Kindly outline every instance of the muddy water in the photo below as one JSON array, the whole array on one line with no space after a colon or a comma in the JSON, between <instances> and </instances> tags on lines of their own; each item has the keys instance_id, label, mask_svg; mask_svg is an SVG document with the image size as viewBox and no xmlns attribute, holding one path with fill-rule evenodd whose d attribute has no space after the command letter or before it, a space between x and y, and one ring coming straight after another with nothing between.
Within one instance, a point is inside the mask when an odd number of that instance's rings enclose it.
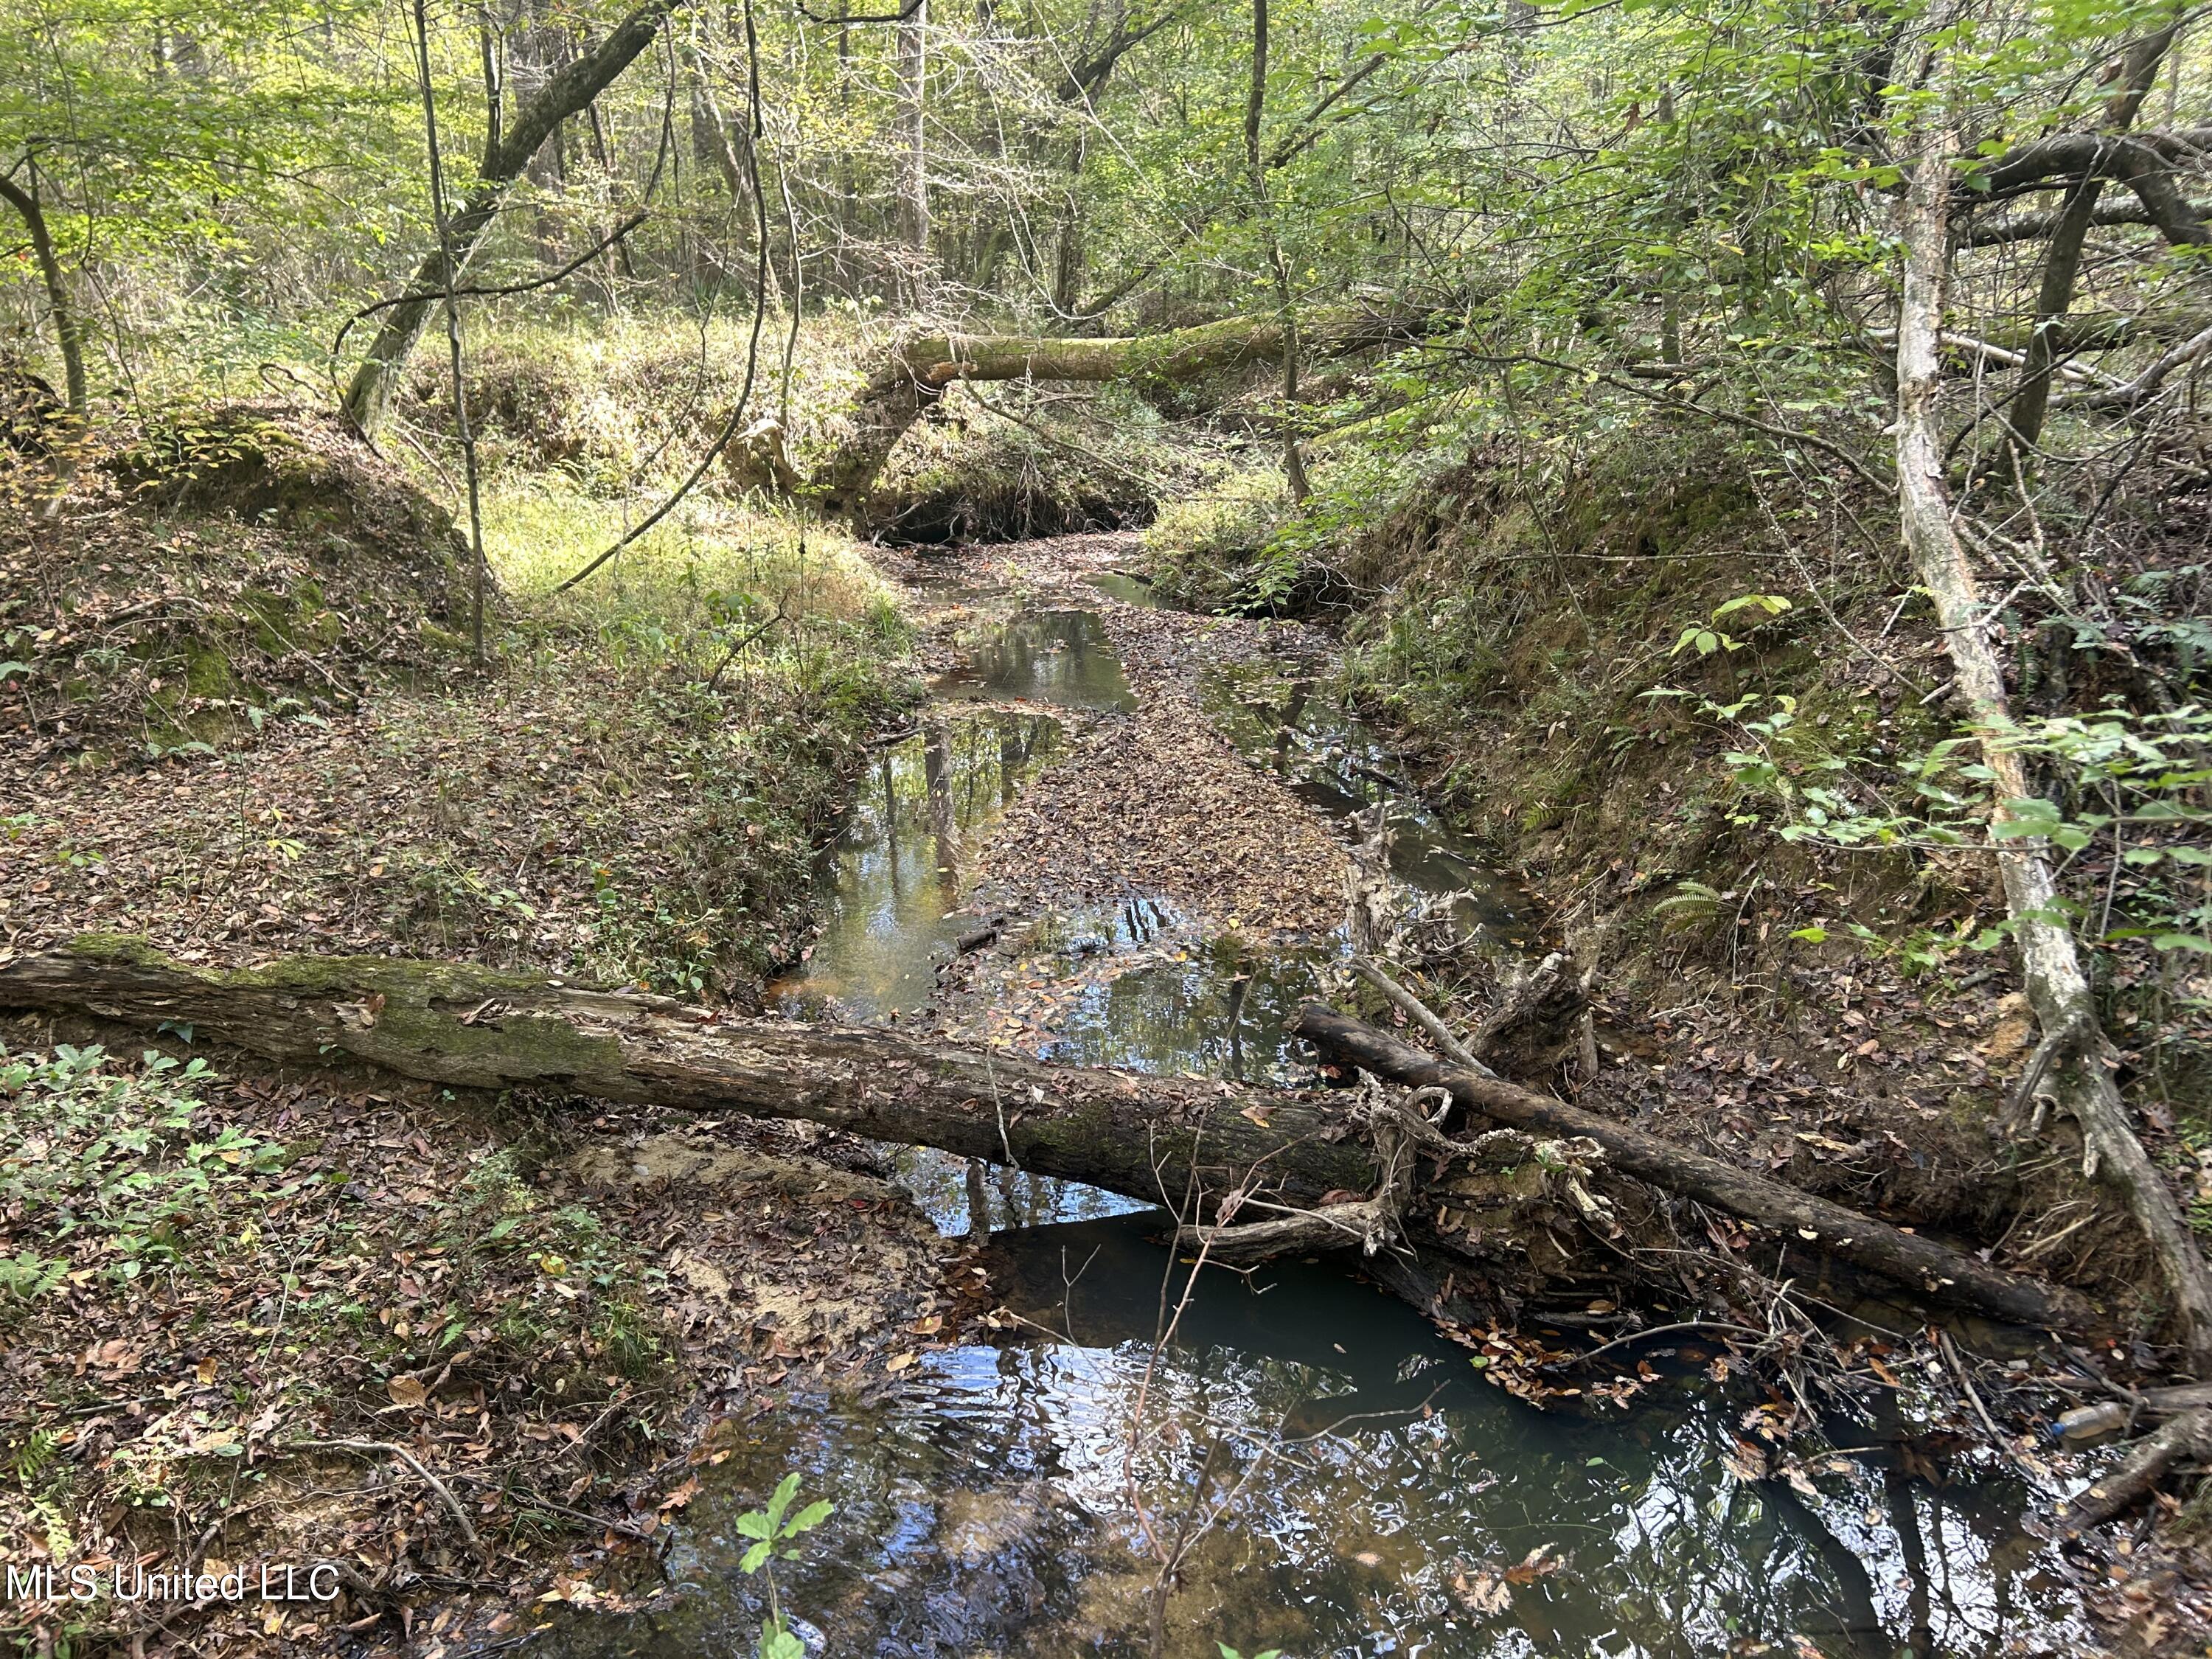
<instances>
[{"instance_id":1,"label":"muddy water","mask_svg":"<svg viewBox=\"0 0 2212 1659\"><path fill-rule=\"evenodd\" d=\"M736 1517L787 1471L840 1506L780 1584L826 1654L1042 1658L1140 1654L1152 1580L1133 1492L1164 1536L1237 1492L1188 1551L1169 1626L1174 1659L1279 1647L1286 1656L1701 1656L1735 1652L1873 1656L2068 1651L2065 1591L2013 1526L2025 1494L2003 1480L1930 1486L1902 1473L1901 1453L1881 1447L1812 1474L1808 1495L1780 1482L1743 1485L1727 1471L1741 1406L1687 1386L1610 1422L1528 1407L1486 1383L1408 1308L1337 1268L1292 1261L1245 1279L1209 1273L1163 1362L1147 1372L1164 1290L1181 1290L1146 1216L1027 1230L994 1242L994 1279L1019 1319L998 1346L947 1349L876 1395L787 1408L731 1438L668 1561L678 1592L667 1611L565 1632L552 1650L569 1655L719 1655L746 1652L762 1610L757 1583L736 1572ZM1880 1442L1878 1425L1837 1425L1840 1444ZM1702 1351L1686 1347L1654 1357L1688 1372Z\"/></svg>"},{"instance_id":2,"label":"muddy water","mask_svg":"<svg viewBox=\"0 0 2212 1659\"><path fill-rule=\"evenodd\" d=\"M1050 1656L1143 1654L1159 1539L1189 1539L1168 1623L1170 1659L1280 1648L1286 1656L1790 1654L1872 1656L2064 1651L2076 1640L2064 1585L2014 1521L2027 1497L2001 1474L1957 1468L1932 1486L1925 1453L1898 1450L1896 1422L1832 1425L1832 1443L1869 1449L1810 1468L1806 1490L1731 1474L1746 1406L1704 1379L1695 1346L1643 1351L1675 1382L1611 1419L1531 1409L1482 1381L1466 1352L1337 1261L1206 1275L1169 1346L1153 1358L1163 1310L1184 1288L1157 1215L1095 1190L1000 1170L971 1218L963 1165L925 1152L902 1154L902 1177L945 1233L988 1223L993 1286L1009 1310L992 1344L951 1347L853 1394L790 1401L721 1442L667 1559L674 1590L657 1613L562 1625L539 1645L568 1656L750 1654L763 1606L735 1522L788 1471L838 1508L779 1581L812 1651L834 1655ZM1060 610L980 629L917 732L889 747L833 860L831 921L786 1006L882 1019L923 1006L943 962L981 914L967 881L980 836L1060 738L1052 719L961 704L1018 700L1110 720L1130 696L1095 615ZM1170 906L1143 899L1048 919L997 947L1012 960L1001 1034L1057 1060L1255 1079L1294 1077L1307 1065L1283 1028L1341 941L1271 950L1206 937ZM1399 787L1387 748L1304 686L1225 672L1207 683L1207 709L1237 747L1334 817L1382 805L1396 831L1391 866L1409 890L1443 899L1469 933L1507 949L1528 937L1522 903L1469 843Z\"/></svg>"},{"instance_id":3,"label":"muddy water","mask_svg":"<svg viewBox=\"0 0 2212 1659\"><path fill-rule=\"evenodd\" d=\"M1058 750L1061 727L1049 716L1011 712L932 708L913 732L879 749L829 864L825 930L809 953L804 975L779 988L786 1012L810 1015L832 1012L864 1022L919 1006L934 990L936 968L980 919L958 909L973 878L972 856L990 826L1029 778Z\"/></svg>"}]
</instances>

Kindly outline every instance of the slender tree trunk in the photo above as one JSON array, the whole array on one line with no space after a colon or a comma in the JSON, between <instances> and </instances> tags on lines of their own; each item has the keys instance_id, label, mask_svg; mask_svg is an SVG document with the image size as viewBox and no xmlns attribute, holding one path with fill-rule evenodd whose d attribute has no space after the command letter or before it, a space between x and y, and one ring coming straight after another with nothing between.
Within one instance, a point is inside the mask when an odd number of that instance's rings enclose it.
<instances>
[{"instance_id":1,"label":"slender tree trunk","mask_svg":"<svg viewBox=\"0 0 2212 1659\"><path fill-rule=\"evenodd\" d=\"M923 288L931 227L931 216L927 167L927 30L931 21L927 0L918 0L914 12L898 25L896 45L900 103L897 131L900 155L898 179L899 236L910 262L902 274L902 297L910 303L918 301Z\"/></svg>"},{"instance_id":2,"label":"slender tree trunk","mask_svg":"<svg viewBox=\"0 0 2212 1659\"><path fill-rule=\"evenodd\" d=\"M52 452L51 488L39 511L42 520L57 518L76 470L80 447L89 424L88 384L84 358L82 324L74 307L39 196L35 163L28 170L28 186L19 186L9 178L0 176L0 192L24 220L46 291L58 347L64 366L68 429Z\"/></svg>"},{"instance_id":3,"label":"slender tree trunk","mask_svg":"<svg viewBox=\"0 0 2212 1659\"><path fill-rule=\"evenodd\" d=\"M1085 267L1080 194L1087 149L1087 131L1079 125L1073 137L1058 228L1053 296L1054 309L1062 317L1073 316L1080 303Z\"/></svg>"},{"instance_id":4,"label":"slender tree trunk","mask_svg":"<svg viewBox=\"0 0 2212 1659\"><path fill-rule=\"evenodd\" d=\"M752 201L751 177L755 141L749 121L743 127L733 126L725 116L706 65L695 63L695 119L702 120L702 138L732 198L734 220L743 224L761 217L759 204ZM759 264L769 283L770 302L781 304L781 297L772 261Z\"/></svg>"},{"instance_id":5,"label":"slender tree trunk","mask_svg":"<svg viewBox=\"0 0 2212 1659\"><path fill-rule=\"evenodd\" d=\"M1248 171L1255 214L1275 280L1281 328L1282 447L1286 477L1293 500L1302 501L1311 493L1294 423L1298 386L1298 345L1295 310L1288 268L1269 201L1267 162L1261 146L1269 50L1268 0L1252 0L1253 35L1251 73L1245 120Z\"/></svg>"},{"instance_id":6,"label":"slender tree trunk","mask_svg":"<svg viewBox=\"0 0 2212 1659\"><path fill-rule=\"evenodd\" d=\"M1896 453L1902 534L1935 607L1963 696L1979 733L2000 814L2032 794L2021 756L2002 740L2012 726L2000 664L1990 641L1976 583L1953 524L1936 416L1940 384L1939 341L1949 258L1948 214L1953 135L1937 129L1926 134L1914 165L1900 226L1905 266L1898 335ZM2212 1278L2177 1201L2133 1131L2118 1089L2073 935L2062 919L2045 844L2037 836L2003 840L1996 854L2030 1001L2045 1036L2035 1062L2047 1065L2048 1089L2082 1127L2087 1163L2121 1192L2160 1265L2188 1352L2200 1370L2212 1368Z\"/></svg>"},{"instance_id":7,"label":"slender tree trunk","mask_svg":"<svg viewBox=\"0 0 2212 1659\"><path fill-rule=\"evenodd\" d=\"M28 188L16 185L12 179L0 175L0 197L12 204L25 222L46 293L58 349L64 366L67 410L80 427L88 418L88 385L83 352L83 333L46 220L33 171Z\"/></svg>"},{"instance_id":8,"label":"slender tree trunk","mask_svg":"<svg viewBox=\"0 0 2212 1659\"><path fill-rule=\"evenodd\" d=\"M439 238L443 278L443 310L449 347L452 404L457 434L463 453L472 560L472 654L479 667L483 662L483 615L487 571L482 525L477 453L467 407L465 361L459 306L455 292L457 265L453 252L430 58L426 0L415 0L414 11L433 217ZM491 147L495 149L500 124L500 94L489 28L481 35L490 115Z\"/></svg>"},{"instance_id":9,"label":"slender tree trunk","mask_svg":"<svg viewBox=\"0 0 2212 1659\"><path fill-rule=\"evenodd\" d=\"M646 0L597 46L550 76L537 94L512 112L496 150L487 154L477 186L451 217L444 243L427 255L406 291L407 301L390 309L347 389L343 408L361 431L372 436L383 421L393 385L450 281L458 281L515 180L562 120L586 108L649 45L681 0Z\"/></svg>"},{"instance_id":10,"label":"slender tree trunk","mask_svg":"<svg viewBox=\"0 0 2212 1659\"><path fill-rule=\"evenodd\" d=\"M2086 173L2068 191L2052 228L2039 280L2035 317L2008 422L2015 447L2026 462L2041 441L2059 359L2058 328L2072 305L2086 236L2093 225L2105 180L2100 173ZM2177 4L2174 21L2133 44L2124 59L2119 87L2108 105L2102 131L2116 137L2130 129L2179 28L2180 8Z\"/></svg>"}]
</instances>

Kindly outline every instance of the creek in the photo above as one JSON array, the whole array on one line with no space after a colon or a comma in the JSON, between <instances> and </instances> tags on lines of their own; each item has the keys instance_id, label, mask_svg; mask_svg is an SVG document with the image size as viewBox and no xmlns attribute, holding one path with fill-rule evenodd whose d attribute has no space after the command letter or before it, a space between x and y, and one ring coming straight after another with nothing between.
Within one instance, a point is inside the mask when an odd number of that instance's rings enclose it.
<instances>
[{"instance_id":1,"label":"creek","mask_svg":"<svg viewBox=\"0 0 2212 1659\"><path fill-rule=\"evenodd\" d=\"M1206 1271L1169 1345L1155 1339L1189 1271L1161 1245L1164 1216L1095 1189L999 1170L973 1202L963 1165L939 1153L896 1148L899 1176L946 1235L985 1221L1000 1328L856 1392L798 1396L721 1442L665 1560L674 1592L652 1612L562 1623L538 1645L574 1656L750 1654L766 1604L736 1522L789 1471L836 1511L778 1571L781 1597L813 1651L847 1656L1143 1654L1159 1543L1189 1540L1168 1623L1167 1655L1420 1656L1818 1654L1834 1657L2063 1650L2087 1636L2053 1557L2018 1524L2029 1497L2007 1472L1952 1461L1909 1418L1937 1396L1911 1377L1889 1419L1825 1425L1846 1455L1814 1459L1799 1483L1740 1476L1758 1402L1717 1379L1715 1349L1689 1340L1638 1351L1663 1377L1633 1409L1536 1409L1484 1381L1468 1354L1342 1260L1285 1261L1249 1273ZM1097 612L1006 605L907 733L884 746L823 873L830 919L801 975L776 988L788 1012L911 1021L937 994L939 969L990 922L974 890L977 848L1026 783L1066 750L1069 720L1122 719L1134 700ZM1139 896L1026 923L1024 970L1053 976L1058 1018L1026 1046L1068 1061L1285 1082L1311 1074L1285 1024L1345 941L1331 937L1261 947L1206 934L1164 902ZM1201 705L1230 743L1334 821L1380 805L1392 823L1391 872L1483 948L1513 952L1532 942L1524 902L1467 839L1403 787L1387 745L1304 681L1229 667L1205 676ZM1094 578L1109 602L1150 603L1139 580Z\"/></svg>"}]
</instances>

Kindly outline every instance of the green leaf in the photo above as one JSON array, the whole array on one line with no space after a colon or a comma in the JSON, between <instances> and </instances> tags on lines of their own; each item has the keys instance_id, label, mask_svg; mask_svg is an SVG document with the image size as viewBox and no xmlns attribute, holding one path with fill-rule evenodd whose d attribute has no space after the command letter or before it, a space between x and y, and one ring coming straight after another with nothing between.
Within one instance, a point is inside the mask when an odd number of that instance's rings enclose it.
<instances>
[{"instance_id":1,"label":"green leaf","mask_svg":"<svg viewBox=\"0 0 2212 1659\"><path fill-rule=\"evenodd\" d=\"M781 1523L785 1512L797 1494L800 1479L795 1472L786 1475L771 1496L767 1506L767 1517L772 1531Z\"/></svg>"}]
</instances>

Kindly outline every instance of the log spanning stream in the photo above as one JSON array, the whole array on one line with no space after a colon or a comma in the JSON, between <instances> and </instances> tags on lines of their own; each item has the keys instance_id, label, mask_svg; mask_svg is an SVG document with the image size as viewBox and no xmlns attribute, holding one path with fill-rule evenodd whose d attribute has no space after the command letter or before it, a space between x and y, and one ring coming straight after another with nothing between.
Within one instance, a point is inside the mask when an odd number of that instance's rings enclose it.
<instances>
[{"instance_id":1,"label":"log spanning stream","mask_svg":"<svg viewBox=\"0 0 2212 1659\"><path fill-rule=\"evenodd\" d=\"M1713 1349L1689 1340L1641 1351L1670 1381L1626 1414L1534 1409L1482 1381L1467 1353L1341 1259L1206 1274L1174 1346L1151 1364L1162 1303L1182 1287L1157 1214L1097 1188L1013 1174L987 1188L993 1283L1013 1316L994 1345L939 1351L866 1396L795 1400L709 1472L667 1559L677 1595L662 1612L562 1622L533 1646L574 1659L750 1653L765 1604L735 1521L787 1471L838 1507L778 1582L811 1651L841 1656L1142 1654L1153 1579L1133 1495L1169 1534L1194 1504L1223 1505L1184 1560L1168 1638L1175 1659L1279 1648L1286 1656L1705 1655L1735 1651L1877 1656L2062 1650L2082 1635L2064 1579L2018 1522L2027 1498L2011 1476L1954 1465L1942 1484L1909 1419L1829 1425L1832 1443L1861 1449L1814 1466L1809 1490L1731 1472L1747 1403L1709 1379ZM1012 610L938 691L915 732L884 748L826 872L831 917L803 975L779 988L787 1008L884 1022L921 1010L977 919L967 906L975 851L996 819L1067 741L1062 719L1120 719L1133 696L1094 611ZM1169 907L1139 900L1034 925L1028 950L1051 957L1070 986L1044 1058L1265 1082L1294 1080L1312 1066L1285 1028L1340 939L1253 953L1188 934ZM1206 711L1239 750L1333 818L1387 799L1397 824L1392 872L1413 891L1447 896L1460 924L1501 950L1523 942L1516 898L1471 845L1392 784L1389 756L1369 732L1302 687L1224 672L1208 680ZM902 1178L947 1234L969 1231L965 1167L945 1153L898 1148ZM1144 603L1143 585L1123 576L1097 582L1104 601Z\"/></svg>"}]
</instances>

